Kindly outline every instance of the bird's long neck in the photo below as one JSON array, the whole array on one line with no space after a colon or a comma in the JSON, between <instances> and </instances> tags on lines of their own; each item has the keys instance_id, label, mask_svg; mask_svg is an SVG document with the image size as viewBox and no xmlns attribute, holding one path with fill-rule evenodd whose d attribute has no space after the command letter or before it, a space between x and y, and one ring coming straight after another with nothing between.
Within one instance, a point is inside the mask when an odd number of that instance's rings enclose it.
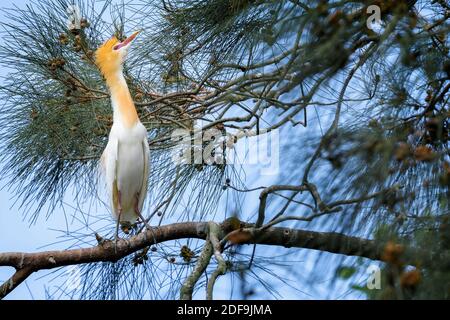
<instances>
[{"instance_id":1,"label":"bird's long neck","mask_svg":"<svg viewBox=\"0 0 450 320\"><path fill-rule=\"evenodd\" d=\"M113 108L113 114L114 122L119 122L126 127L131 127L136 124L139 120L137 112L129 90L121 69L116 72L109 74L105 75L106 81L110 91L111 95L111 100Z\"/></svg>"}]
</instances>

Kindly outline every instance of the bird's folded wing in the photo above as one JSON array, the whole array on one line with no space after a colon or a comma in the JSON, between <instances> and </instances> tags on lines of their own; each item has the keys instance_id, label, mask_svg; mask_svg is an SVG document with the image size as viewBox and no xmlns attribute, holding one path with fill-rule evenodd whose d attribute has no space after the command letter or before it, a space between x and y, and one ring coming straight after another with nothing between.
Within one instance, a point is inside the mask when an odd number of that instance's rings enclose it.
<instances>
[{"instance_id":1,"label":"bird's folded wing","mask_svg":"<svg viewBox=\"0 0 450 320\"><path fill-rule=\"evenodd\" d=\"M148 182L149 172L149 146L148 141L146 136L142 142L143 155L144 159L144 163L143 176L141 189L139 195L139 209L142 210L143 204L144 201L147 193Z\"/></svg>"},{"instance_id":2,"label":"bird's folded wing","mask_svg":"<svg viewBox=\"0 0 450 320\"><path fill-rule=\"evenodd\" d=\"M100 169L104 179L108 193L112 194L111 193L113 190L113 185L116 179L117 164L118 150L118 139L110 135L108 143L101 157L100 164Z\"/></svg>"}]
</instances>

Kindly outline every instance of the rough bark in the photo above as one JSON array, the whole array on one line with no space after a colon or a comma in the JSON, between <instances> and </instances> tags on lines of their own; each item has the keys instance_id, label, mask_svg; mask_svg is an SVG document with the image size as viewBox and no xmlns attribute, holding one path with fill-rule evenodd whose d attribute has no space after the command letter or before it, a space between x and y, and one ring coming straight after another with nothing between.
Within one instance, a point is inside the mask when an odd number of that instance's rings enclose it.
<instances>
[{"instance_id":1,"label":"rough bark","mask_svg":"<svg viewBox=\"0 0 450 320\"><path fill-rule=\"evenodd\" d=\"M8 294L32 273L40 270L51 269L63 266L106 261L113 262L144 248L157 243L186 238L207 239L208 222L186 222L184 223L176 223L153 228L128 239L120 239L116 245L111 241L107 240L96 246L87 248L31 253L16 252L0 253L0 266L9 266L16 268L16 273L0 287L0 299ZM346 255L363 257L376 260L380 260L382 248L373 241L356 237L352 237L337 233L317 232L278 227L274 227L258 231L248 224L240 222L240 228L236 228L236 224L225 222L220 225L225 234L232 232L248 232L249 236L243 244L254 243L264 245L270 245L311 249Z\"/></svg>"}]
</instances>

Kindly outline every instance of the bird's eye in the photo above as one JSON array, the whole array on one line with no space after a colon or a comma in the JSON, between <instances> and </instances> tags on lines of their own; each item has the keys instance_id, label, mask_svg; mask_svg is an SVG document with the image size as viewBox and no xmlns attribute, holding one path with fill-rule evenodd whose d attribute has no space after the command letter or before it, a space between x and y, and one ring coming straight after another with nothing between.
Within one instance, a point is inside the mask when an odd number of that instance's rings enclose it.
<instances>
[{"instance_id":1,"label":"bird's eye","mask_svg":"<svg viewBox=\"0 0 450 320\"><path fill-rule=\"evenodd\" d=\"M120 44L118 44L114 46L113 49L113 50L117 50L120 49L121 45L120 47Z\"/></svg>"}]
</instances>

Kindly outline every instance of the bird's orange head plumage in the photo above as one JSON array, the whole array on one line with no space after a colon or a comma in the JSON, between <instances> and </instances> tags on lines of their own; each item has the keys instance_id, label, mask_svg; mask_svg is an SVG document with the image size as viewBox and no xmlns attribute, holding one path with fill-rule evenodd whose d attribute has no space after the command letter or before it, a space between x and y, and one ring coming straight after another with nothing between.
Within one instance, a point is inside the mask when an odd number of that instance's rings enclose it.
<instances>
[{"instance_id":1,"label":"bird's orange head plumage","mask_svg":"<svg viewBox=\"0 0 450 320\"><path fill-rule=\"evenodd\" d=\"M95 60L97 65L104 76L107 77L119 71L127 55L129 47L140 31L132 33L132 35L121 42L114 36L101 45L96 51L95 56Z\"/></svg>"},{"instance_id":2,"label":"bird's orange head plumage","mask_svg":"<svg viewBox=\"0 0 450 320\"><path fill-rule=\"evenodd\" d=\"M121 42L114 36L108 40L97 49L95 55L95 59L96 63L100 70L103 75L106 76L113 74L119 70L123 62L123 58L120 51L113 49Z\"/></svg>"}]
</instances>

